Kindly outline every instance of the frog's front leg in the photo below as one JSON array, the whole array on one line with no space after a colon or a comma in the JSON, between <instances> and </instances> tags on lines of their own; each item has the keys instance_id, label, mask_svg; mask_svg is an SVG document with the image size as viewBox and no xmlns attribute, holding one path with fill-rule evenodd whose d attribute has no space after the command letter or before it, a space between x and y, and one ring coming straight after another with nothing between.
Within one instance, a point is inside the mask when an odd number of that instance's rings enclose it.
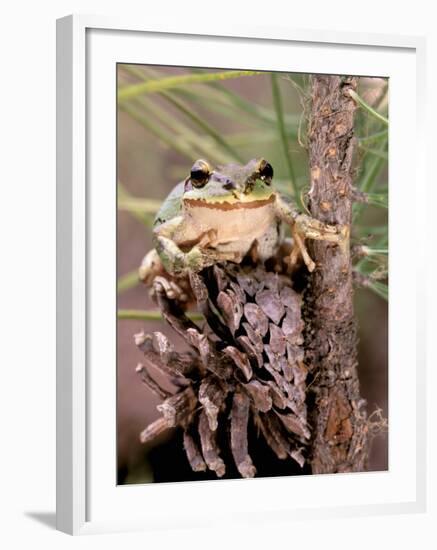
<instances>
[{"instance_id":1,"label":"frog's front leg","mask_svg":"<svg viewBox=\"0 0 437 550\"><path fill-rule=\"evenodd\" d=\"M278 196L275 203L276 207L276 215L285 223L290 224L294 245L290 258L290 263L295 263L300 253L309 271L315 270L315 264L309 254L305 244L305 239L308 238L316 240L322 240L337 243L341 248L343 252L347 251L349 241L348 237L349 233L348 227L344 225L329 225L298 211L293 204L286 202L283 198Z\"/></svg>"},{"instance_id":2,"label":"frog's front leg","mask_svg":"<svg viewBox=\"0 0 437 550\"><path fill-rule=\"evenodd\" d=\"M190 223L186 216L175 216L154 229L154 243L157 254L166 273L175 276L183 275L189 268L197 271L202 269L203 259L201 251L201 247L207 246L213 236L208 232L199 235L199 230L194 224ZM191 243L191 250L185 251L179 243Z\"/></svg>"},{"instance_id":3,"label":"frog's front leg","mask_svg":"<svg viewBox=\"0 0 437 550\"><path fill-rule=\"evenodd\" d=\"M207 239L203 238L189 250L185 252L170 238L162 236L156 236L156 249L160 257L165 270L172 275L179 275L191 270L196 272L222 261L237 261L240 259L236 253L232 252L221 252L211 248L207 248Z\"/></svg>"}]
</instances>

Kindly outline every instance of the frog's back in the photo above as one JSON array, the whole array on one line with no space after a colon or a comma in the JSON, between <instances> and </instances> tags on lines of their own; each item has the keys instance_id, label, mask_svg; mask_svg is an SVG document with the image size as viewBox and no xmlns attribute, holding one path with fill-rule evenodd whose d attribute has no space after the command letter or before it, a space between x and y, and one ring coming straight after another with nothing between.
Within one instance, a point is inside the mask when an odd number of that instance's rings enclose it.
<instances>
[{"instance_id":1,"label":"frog's back","mask_svg":"<svg viewBox=\"0 0 437 550\"><path fill-rule=\"evenodd\" d=\"M184 192L185 182L184 180L176 185L164 201L161 206L156 215L154 222L154 228L162 224L178 215L181 210L182 204L182 197Z\"/></svg>"}]
</instances>

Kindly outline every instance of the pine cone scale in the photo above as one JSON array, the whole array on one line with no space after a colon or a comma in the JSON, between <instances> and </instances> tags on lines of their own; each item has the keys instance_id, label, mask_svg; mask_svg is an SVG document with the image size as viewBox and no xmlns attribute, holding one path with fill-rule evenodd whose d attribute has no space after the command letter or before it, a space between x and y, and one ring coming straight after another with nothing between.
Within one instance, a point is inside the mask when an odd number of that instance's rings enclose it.
<instances>
[{"instance_id":1,"label":"pine cone scale","mask_svg":"<svg viewBox=\"0 0 437 550\"><path fill-rule=\"evenodd\" d=\"M174 396L167 397L159 407L167 427L180 426L184 429L184 447L188 461L194 471L203 471L207 468L221 478L226 472L226 465L219 446L227 443L236 467L241 477L254 477L256 468L249 454L248 432L252 424L281 461L290 457L302 467L305 463L305 451L310 435L306 419L306 369L303 365L302 337L301 296L292 288L289 277L268 271L260 266L249 268L231 263L212 266L199 274L190 273L191 286L200 310L205 314L208 327L201 328L188 319L180 308L162 293L156 292L158 303L171 326L184 338L191 349L183 355L176 353L168 341L159 332L150 339L144 337L137 342L141 350L163 371L184 378ZM191 359L191 368L185 367Z\"/></svg>"}]
</instances>

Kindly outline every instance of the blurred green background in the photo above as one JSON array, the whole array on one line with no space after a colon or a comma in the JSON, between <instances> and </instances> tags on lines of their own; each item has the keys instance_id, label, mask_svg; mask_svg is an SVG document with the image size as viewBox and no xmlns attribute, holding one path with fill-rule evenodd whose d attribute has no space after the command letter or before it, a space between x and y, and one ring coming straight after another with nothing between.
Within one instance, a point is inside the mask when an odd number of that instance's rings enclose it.
<instances>
[{"instance_id":1,"label":"blurred green background","mask_svg":"<svg viewBox=\"0 0 437 550\"><path fill-rule=\"evenodd\" d=\"M264 157L274 166L275 185L295 198L298 204L305 204L305 194L308 190L308 158L306 148L306 131L310 102L309 75L261 73L204 69L127 65L118 64L118 139L117 143L118 205L117 242L118 308L124 318L118 320L117 346L118 392L117 429L119 483L147 482L170 478L184 479L185 466L177 475L183 455L176 455L172 432L146 447L139 444L139 432L159 416L156 405L160 402L140 381L134 369L142 358L133 341L133 333L161 330L180 348L182 343L163 321L132 318L155 309L146 289L137 283L136 271L144 255L151 247L151 224L156 209L172 188L188 174L194 159L205 158L213 164L236 161L246 162L255 157ZM357 146L355 179L357 188L369 194L369 204L355 204L353 242L357 251L356 270L365 288L356 288L355 304L359 325L359 372L362 394L367 399L369 413L380 407L384 416L388 416L388 289L387 285L388 247L388 127L386 118L388 109L388 83L386 79L361 77L358 86L356 125ZM370 463L370 470L387 470L388 454L387 435L374 439ZM165 469L175 469L167 476L157 471L157 461ZM160 447L176 459L157 454Z\"/></svg>"}]
</instances>

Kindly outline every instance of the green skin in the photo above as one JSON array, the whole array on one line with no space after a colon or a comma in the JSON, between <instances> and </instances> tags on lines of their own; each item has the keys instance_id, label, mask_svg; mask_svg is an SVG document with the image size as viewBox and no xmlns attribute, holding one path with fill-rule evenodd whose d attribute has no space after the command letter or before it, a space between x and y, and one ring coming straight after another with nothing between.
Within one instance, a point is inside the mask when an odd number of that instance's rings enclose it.
<instances>
[{"instance_id":1,"label":"green skin","mask_svg":"<svg viewBox=\"0 0 437 550\"><path fill-rule=\"evenodd\" d=\"M239 263L248 252L256 248L258 258L263 261L274 255L281 241L281 222L290 225L294 242L291 261L295 262L300 254L311 272L315 266L308 253L304 243L306 238L342 243L347 237L346 228L339 226L329 226L307 215L299 213L294 204L288 201L277 192L271 184L271 178L263 176L262 167L267 162L262 159L253 159L245 165L229 164L212 169L203 161L197 161L208 166L208 178L204 185L195 187L189 177L177 185L167 197L156 216L153 230L155 250L146 256L140 269L140 279L150 283L155 275L162 274L163 268L167 274L177 277L185 275L189 270L199 271L218 262L231 261Z\"/></svg>"}]
</instances>

